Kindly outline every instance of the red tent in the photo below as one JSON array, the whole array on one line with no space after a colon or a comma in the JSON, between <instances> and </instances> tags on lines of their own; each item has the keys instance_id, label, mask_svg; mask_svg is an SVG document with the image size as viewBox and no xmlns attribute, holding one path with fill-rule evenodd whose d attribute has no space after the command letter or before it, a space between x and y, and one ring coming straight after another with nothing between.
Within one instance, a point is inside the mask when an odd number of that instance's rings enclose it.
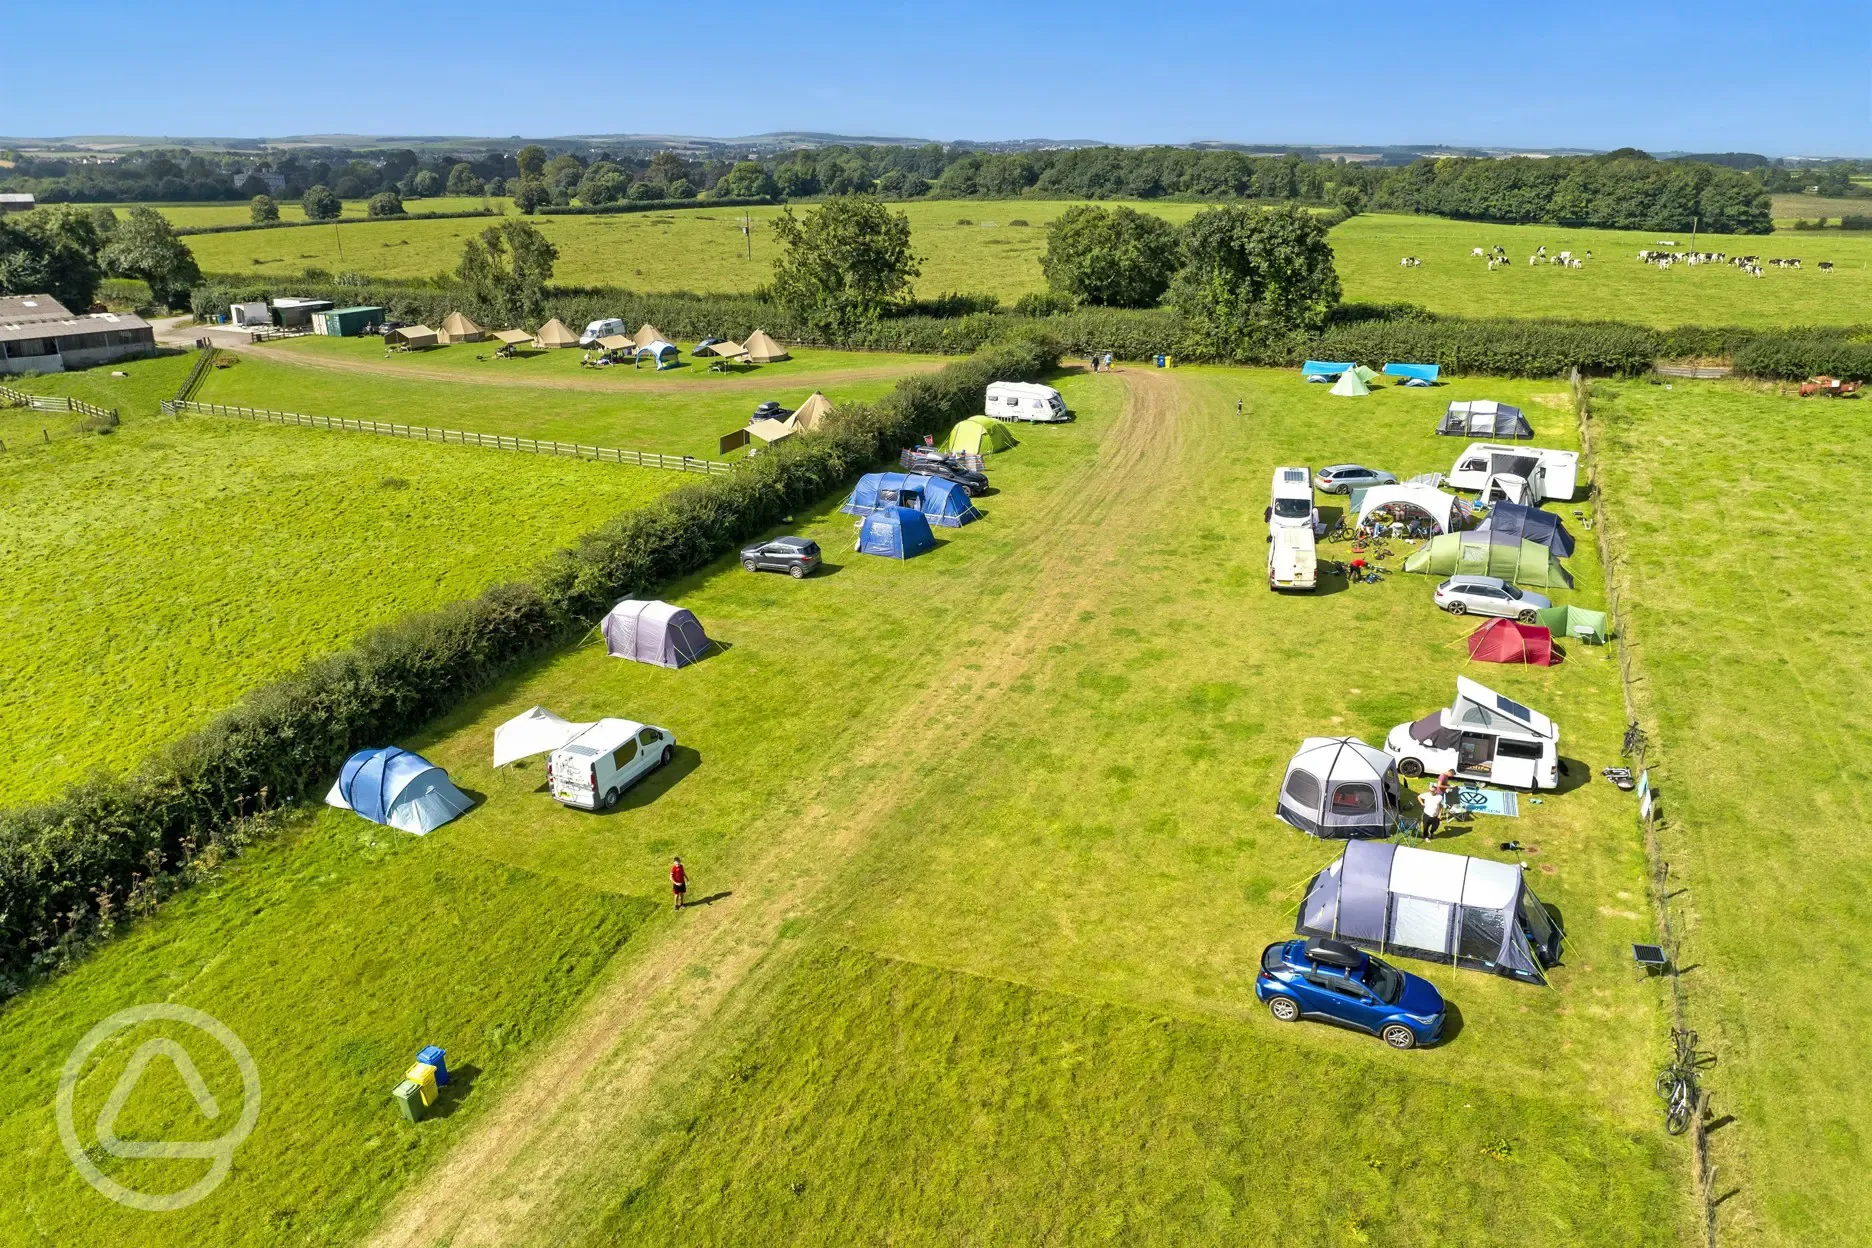
<instances>
[{"instance_id":1,"label":"red tent","mask_svg":"<svg viewBox=\"0 0 1872 1248\"><path fill-rule=\"evenodd\" d=\"M1508 619L1491 619L1478 627L1467 639L1470 657L1479 661L1552 665L1555 660L1550 629L1544 626L1524 624Z\"/></svg>"}]
</instances>

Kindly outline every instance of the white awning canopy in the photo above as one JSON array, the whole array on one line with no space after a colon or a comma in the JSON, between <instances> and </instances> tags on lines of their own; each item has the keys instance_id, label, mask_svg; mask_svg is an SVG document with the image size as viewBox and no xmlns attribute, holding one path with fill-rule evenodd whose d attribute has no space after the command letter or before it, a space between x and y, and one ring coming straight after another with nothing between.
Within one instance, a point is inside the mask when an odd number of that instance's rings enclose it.
<instances>
[{"instance_id":1,"label":"white awning canopy","mask_svg":"<svg viewBox=\"0 0 1872 1248\"><path fill-rule=\"evenodd\" d=\"M541 706L536 706L498 726L494 732L493 765L497 768L526 757L557 750L594 725L590 722L580 723L568 721Z\"/></svg>"}]
</instances>

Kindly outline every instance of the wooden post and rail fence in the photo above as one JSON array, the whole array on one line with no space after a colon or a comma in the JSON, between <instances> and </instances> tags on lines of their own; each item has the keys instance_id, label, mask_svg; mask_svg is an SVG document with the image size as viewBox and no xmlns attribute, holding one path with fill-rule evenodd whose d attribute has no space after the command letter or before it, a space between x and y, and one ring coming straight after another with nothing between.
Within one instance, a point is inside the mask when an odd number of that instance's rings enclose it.
<instances>
[{"instance_id":1,"label":"wooden post and rail fence","mask_svg":"<svg viewBox=\"0 0 1872 1248\"><path fill-rule=\"evenodd\" d=\"M298 413L199 402L187 399L164 400L161 406L164 415L195 414L217 415L274 424L374 434L435 443L470 446L515 452L587 459L602 462L707 475L728 475L735 470L731 462L688 456L679 456L578 443L367 420L309 415Z\"/></svg>"},{"instance_id":2,"label":"wooden post and rail fence","mask_svg":"<svg viewBox=\"0 0 1872 1248\"><path fill-rule=\"evenodd\" d=\"M1623 611L1613 538L1599 480L1599 457L1593 443L1591 385L1575 367L1569 379L1579 425L1579 435L1587 466L1588 494L1596 502L1595 537L1604 572L1608 614L1616 644L1621 690L1627 724L1632 773L1641 780L1639 815L1654 910L1659 924L1661 943L1669 960L1666 968L1671 990L1673 1027L1689 1030L1688 1000L1678 968L1682 965L1682 935L1678 916L1672 909L1671 867L1663 852L1656 786L1649 773L1655 753L1643 723L1636 690L1641 678L1636 669L1636 647L1628 615ZM1709 1092L1699 1088L1690 1126L1695 1189L1702 1209L1706 1248L1717 1248L1715 1167L1710 1160L1706 1126Z\"/></svg>"},{"instance_id":3,"label":"wooden post and rail fence","mask_svg":"<svg viewBox=\"0 0 1872 1248\"><path fill-rule=\"evenodd\" d=\"M116 426L120 421L116 409L106 409L79 399L62 396L35 395L0 385L0 408L21 407L36 411L79 414L110 427ZM47 442L53 441L50 428L42 430L42 437ZM7 450L4 440L0 440L0 453Z\"/></svg>"}]
</instances>

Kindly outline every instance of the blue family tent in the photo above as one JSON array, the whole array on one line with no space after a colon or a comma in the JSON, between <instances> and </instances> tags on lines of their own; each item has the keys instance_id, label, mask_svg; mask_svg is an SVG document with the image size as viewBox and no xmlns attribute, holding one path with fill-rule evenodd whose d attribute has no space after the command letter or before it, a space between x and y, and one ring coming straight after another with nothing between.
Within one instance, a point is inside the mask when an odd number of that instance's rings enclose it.
<instances>
[{"instance_id":1,"label":"blue family tent","mask_svg":"<svg viewBox=\"0 0 1872 1248\"><path fill-rule=\"evenodd\" d=\"M878 509L865 517L861 525L856 548L857 552L899 559L908 559L934 547L934 539L929 524L921 512L904 506L891 506Z\"/></svg>"},{"instance_id":2,"label":"blue family tent","mask_svg":"<svg viewBox=\"0 0 1872 1248\"><path fill-rule=\"evenodd\" d=\"M680 365L681 361L680 351L674 344L658 339L637 348L635 355L639 363L646 354L650 356L658 371Z\"/></svg>"},{"instance_id":3,"label":"blue family tent","mask_svg":"<svg viewBox=\"0 0 1872 1248\"><path fill-rule=\"evenodd\" d=\"M396 747L361 750L347 759L326 799L328 805L355 812L374 822L422 836L472 808L473 802L452 784L445 772L420 756Z\"/></svg>"},{"instance_id":4,"label":"blue family tent","mask_svg":"<svg viewBox=\"0 0 1872 1248\"><path fill-rule=\"evenodd\" d=\"M887 473L865 474L841 508L843 513L864 516L886 508L900 506L919 510L929 524L945 527L959 527L981 517L965 489L952 481L923 474Z\"/></svg>"},{"instance_id":5,"label":"blue family tent","mask_svg":"<svg viewBox=\"0 0 1872 1248\"><path fill-rule=\"evenodd\" d=\"M1308 360L1303 362L1302 371L1303 379L1309 382L1327 382L1355 368L1354 362L1331 362Z\"/></svg>"},{"instance_id":6,"label":"blue family tent","mask_svg":"<svg viewBox=\"0 0 1872 1248\"><path fill-rule=\"evenodd\" d=\"M1420 364L1387 362L1382 369L1383 375L1401 378L1404 385L1414 387L1426 387L1434 385L1438 379L1441 366L1434 364Z\"/></svg>"},{"instance_id":7,"label":"blue family tent","mask_svg":"<svg viewBox=\"0 0 1872 1248\"><path fill-rule=\"evenodd\" d=\"M1504 501L1496 503L1479 526L1478 531L1501 532L1545 546L1557 557L1570 557L1574 554L1575 540L1559 517L1533 507Z\"/></svg>"}]
</instances>

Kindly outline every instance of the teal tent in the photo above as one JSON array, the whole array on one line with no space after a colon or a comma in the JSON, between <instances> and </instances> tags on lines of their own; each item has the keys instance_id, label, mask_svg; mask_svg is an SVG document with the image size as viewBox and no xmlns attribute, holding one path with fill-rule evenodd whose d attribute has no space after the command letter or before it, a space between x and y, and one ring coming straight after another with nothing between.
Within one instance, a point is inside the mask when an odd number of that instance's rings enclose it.
<instances>
[{"instance_id":1,"label":"teal tent","mask_svg":"<svg viewBox=\"0 0 1872 1248\"><path fill-rule=\"evenodd\" d=\"M1548 628L1553 636L1575 639L1592 644L1604 644L1609 636L1607 614L1570 605L1549 607L1536 613L1538 623Z\"/></svg>"},{"instance_id":2,"label":"teal tent","mask_svg":"<svg viewBox=\"0 0 1872 1248\"><path fill-rule=\"evenodd\" d=\"M1559 560L1548 547L1527 539L1501 541L1506 534L1471 531L1441 535L1432 539L1406 558L1403 571L1414 573L1491 575L1517 583L1539 587L1571 587L1571 579Z\"/></svg>"}]
</instances>

